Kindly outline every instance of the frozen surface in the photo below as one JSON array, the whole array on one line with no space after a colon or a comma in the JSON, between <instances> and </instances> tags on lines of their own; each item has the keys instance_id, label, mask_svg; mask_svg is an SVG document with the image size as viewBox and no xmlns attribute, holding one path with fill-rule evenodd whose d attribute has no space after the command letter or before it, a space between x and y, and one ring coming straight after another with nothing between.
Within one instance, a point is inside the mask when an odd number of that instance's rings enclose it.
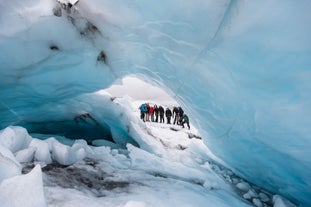
<instances>
[{"instance_id":1,"label":"frozen surface","mask_svg":"<svg viewBox=\"0 0 311 207\"><path fill-rule=\"evenodd\" d=\"M43 185L42 180L41 169L38 164L31 172L26 175L21 175L10 178L5 180L1 182L0 187L0 200L1 206L14 207L21 207L19 206L28 207L47 207L43 190Z\"/></svg>"},{"instance_id":2,"label":"frozen surface","mask_svg":"<svg viewBox=\"0 0 311 207\"><path fill-rule=\"evenodd\" d=\"M21 166L14 156L10 150L0 145L0 182L1 182L5 179L21 174Z\"/></svg>"},{"instance_id":3,"label":"frozen surface","mask_svg":"<svg viewBox=\"0 0 311 207\"><path fill-rule=\"evenodd\" d=\"M125 146L104 140L95 140L101 147L88 146L85 140L78 139L70 144L61 144L68 138L62 138L58 135L58 140L52 137L41 140L30 136L25 129L18 127L7 127L1 131L0 142L10 139L13 146L19 145L25 140L17 138L24 135L29 142L18 149L14 156L10 149L0 145L1 152L8 161L1 159L1 170L0 199L7 199L3 203L7 206L18 206L23 204L27 206L55 206L59 207L80 206L127 206L131 205L154 206L246 206L272 206L279 205L287 207L296 206L281 196L267 191L244 180L222 165L220 160L206 147L196 129L193 125L190 130L181 128L181 126L162 123L143 122L139 120L138 102L129 102L130 98L118 98L110 108L110 112L117 105L126 120L129 116L133 121L128 123L127 129L135 134L134 139L143 146L140 148L129 143ZM104 92L98 92L93 94L89 94L87 98L94 97L111 100L111 97ZM22 135L17 132L23 131ZM8 131L12 133L2 133ZM37 136L43 135L33 134Z\"/></svg>"},{"instance_id":4,"label":"frozen surface","mask_svg":"<svg viewBox=\"0 0 311 207\"><path fill-rule=\"evenodd\" d=\"M3 179L0 185L0 200L6 206L53 206L64 207L75 206L79 207L88 206L159 206L200 206L204 205L213 206L251 206L247 201L240 198L231 185L219 177L210 167L209 160L213 155L203 143L196 130L192 129L191 131L183 129L179 126L173 126L164 124L136 122L129 125L130 130L137 130L142 134L146 133L145 139L151 139L148 143L150 148L154 146L163 149L155 154L129 144L124 148L113 149L107 146L95 147L88 146L84 140L76 140L74 144L70 146L62 144L54 138L50 138L43 140L31 137L26 133L30 143L18 151L15 156L21 163L16 164L23 166L22 175L15 176L12 172L11 177ZM0 146L7 150L7 156L14 160L14 156L9 149ZM21 127L10 127L3 130L20 131ZM138 112L134 110L127 116L139 116ZM49 148L41 157L40 153L45 147ZM14 138L14 144L18 144L20 140ZM0 141L11 137L1 136ZM10 173L8 165L4 170ZM273 200L271 194L269 199Z\"/></svg>"},{"instance_id":5,"label":"frozen surface","mask_svg":"<svg viewBox=\"0 0 311 207\"><path fill-rule=\"evenodd\" d=\"M311 146L310 130L311 105L310 101L311 29L309 21L311 17L311 2L307 0L295 1L290 0L260 1L216 1L196 0L187 2L176 0L161 2L150 2L115 0L62 1L44 0L6 1L0 0L0 116L1 136L7 137L0 145L16 156L15 160L3 158L10 154L1 149L1 168L10 170L6 176L18 174L16 161L34 160L47 163L54 159L61 163L71 164L84 159L90 151L86 144L101 139L116 143L122 149L127 149L128 143L150 153L149 159L166 154L162 145L153 139L148 128L144 128L137 117L129 115L133 108L124 106L124 110L120 110L119 98L92 94L97 90L104 89L128 75L134 75L165 90L183 106L200 132L204 142L220 161L240 176L274 193L279 194L302 206L311 206L311 163L309 157ZM30 148L26 148L30 143L28 135L22 128L11 131L10 125L21 125L31 133L56 135L45 144L35 140ZM63 136L87 141L68 145L55 140ZM130 205L149 205L138 200L123 204ZM50 155L44 150L39 150L38 145L56 153ZM64 5L69 2L74 6Z\"/></svg>"}]
</instances>

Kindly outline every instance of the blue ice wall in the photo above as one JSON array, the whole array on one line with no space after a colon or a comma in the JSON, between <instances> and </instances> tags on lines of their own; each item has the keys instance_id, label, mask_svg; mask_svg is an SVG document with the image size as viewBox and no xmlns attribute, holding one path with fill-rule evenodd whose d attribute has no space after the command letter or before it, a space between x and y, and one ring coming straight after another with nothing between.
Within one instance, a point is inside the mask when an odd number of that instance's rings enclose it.
<instances>
[{"instance_id":1,"label":"blue ice wall","mask_svg":"<svg viewBox=\"0 0 311 207\"><path fill-rule=\"evenodd\" d=\"M125 1L92 0L79 2L69 9L51 0L38 1L28 0L21 3L0 1L0 48L1 82L0 105L1 127L17 123L21 120L32 120L43 121L59 119L71 113L57 108L58 104L79 94L107 87L115 80L129 74L136 74L164 88L179 101L192 117L191 121L199 127L209 148L239 174L257 184L282 195L303 206L311 206L311 162L309 158L311 143L310 130L311 48L310 1L277 0L271 1L215 1L197 0L191 1L173 0L161 2ZM46 116L38 116L38 111ZM55 108L45 107L53 104Z\"/></svg>"}]
</instances>

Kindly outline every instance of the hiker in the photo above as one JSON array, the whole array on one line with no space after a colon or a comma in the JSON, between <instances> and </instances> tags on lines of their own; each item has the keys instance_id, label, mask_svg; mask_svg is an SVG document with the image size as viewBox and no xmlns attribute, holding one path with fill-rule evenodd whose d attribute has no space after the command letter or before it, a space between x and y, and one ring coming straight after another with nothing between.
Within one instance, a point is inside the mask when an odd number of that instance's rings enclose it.
<instances>
[{"instance_id":1,"label":"hiker","mask_svg":"<svg viewBox=\"0 0 311 207\"><path fill-rule=\"evenodd\" d=\"M151 121L154 122L154 107L152 106L150 106L150 108L148 112L149 116Z\"/></svg>"},{"instance_id":2,"label":"hiker","mask_svg":"<svg viewBox=\"0 0 311 207\"><path fill-rule=\"evenodd\" d=\"M154 105L154 110L155 122L158 122L159 109L158 109L157 105Z\"/></svg>"},{"instance_id":3,"label":"hiker","mask_svg":"<svg viewBox=\"0 0 311 207\"><path fill-rule=\"evenodd\" d=\"M168 108L166 108L165 115L167 119L167 124L172 124L170 122L172 114L172 111Z\"/></svg>"},{"instance_id":4,"label":"hiker","mask_svg":"<svg viewBox=\"0 0 311 207\"><path fill-rule=\"evenodd\" d=\"M161 106L159 106L159 111L160 119L160 123L164 123L164 108Z\"/></svg>"},{"instance_id":5,"label":"hiker","mask_svg":"<svg viewBox=\"0 0 311 207\"><path fill-rule=\"evenodd\" d=\"M178 113L179 117L178 124L181 125L182 121L182 119L184 112L182 108L180 107L178 107Z\"/></svg>"},{"instance_id":6,"label":"hiker","mask_svg":"<svg viewBox=\"0 0 311 207\"><path fill-rule=\"evenodd\" d=\"M178 108L174 106L173 107L173 114L174 120L173 124L175 125L176 123L178 126L179 123L178 122L180 118L179 119L179 115Z\"/></svg>"},{"instance_id":7,"label":"hiker","mask_svg":"<svg viewBox=\"0 0 311 207\"><path fill-rule=\"evenodd\" d=\"M144 103L139 107L141 114L140 118L145 122L145 115L147 108L146 109L146 104Z\"/></svg>"},{"instance_id":8,"label":"hiker","mask_svg":"<svg viewBox=\"0 0 311 207\"><path fill-rule=\"evenodd\" d=\"M184 124L187 123L188 128L190 131L189 117L188 118L187 114L183 114L182 119L181 117L182 123L181 121L182 128L184 128Z\"/></svg>"},{"instance_id":9,"label":"hiker","mask_svg":"<svg viewBox=\"0 0 311 207\"><path fill-rule=\"evenodd\" d=\"M146 118L146 121L150 121L150 116L149 112L150 108L149 103L146 103L146 110L145 114Z\"/></svg>"}]
</instances>

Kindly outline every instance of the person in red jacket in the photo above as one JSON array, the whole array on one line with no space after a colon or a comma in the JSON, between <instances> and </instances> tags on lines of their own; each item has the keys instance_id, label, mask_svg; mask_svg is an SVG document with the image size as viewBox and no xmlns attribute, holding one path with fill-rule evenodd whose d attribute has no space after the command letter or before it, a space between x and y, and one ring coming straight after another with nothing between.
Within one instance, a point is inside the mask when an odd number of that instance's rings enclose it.
<instances>
[{"instance_id":1,"label":"person in red jacket","mask_svg":"<svg viewBox=\"0 0 311 207\"><path fill-rule=\"evenodd\" d=\"M148 113L149 113L150 119L153 123L154 121L154 107L152 106L150 106Z\"/></svg>"}]
</instances>

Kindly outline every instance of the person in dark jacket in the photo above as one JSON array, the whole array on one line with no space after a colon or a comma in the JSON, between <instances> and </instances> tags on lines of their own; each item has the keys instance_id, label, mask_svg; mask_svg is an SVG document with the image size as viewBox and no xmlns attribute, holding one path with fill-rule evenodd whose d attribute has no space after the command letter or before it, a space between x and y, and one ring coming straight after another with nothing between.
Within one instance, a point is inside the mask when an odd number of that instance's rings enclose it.
<instances>
[{"instance_id":1,"label":"person in dark jacket","mask_svg":"<svg viewBox=\"0 0 311 207\"><path fill-rule=\"evenodd\" d=\"M168 108L167 107L165 113L167 120L167 124L172 124L170 122L172 114L172 111Z\"/></svg>"},{"instance_id":2,"label":"person in dark jacket","mask_svg":"<svg viewBox=\"0 0 311 207\"><path fill-rule=\"evenodd\" d=\"M155 122L158 122L159 110L160 109L156 106L158 105L154 105L154 110Z\"/></svg>"},{"instance_id":3,"label":"person in dark jacket","mask_svg":"<svg viewBox=\"0 0 311 207\"><path fill-rule=\"evenodd\" d=\"M150 114L149 113L150 107L149 103L146 103L146 114L145 112L146 121L148 121L149 123L150 119Z\"/></svg>"},{"instance_id":4,"label":"person in dark jacket","mask_svg":"<svg viewBox=\"0 0 311 207\"><path fill-rule=\"evenodd\" d=\"M182 120L184 113L183 109L180 107L178 107L179 121L180 126L182 124Z\"/></svg>"},{"instance_id":5,"label":"person in dark jacket","mask_svg":"<svg viewBox=\"0 0 311 207\"><path fill-rule=\"evenodd\" d=\"M160 119L160 123L164 123L164 108L161 106L159 106L159 111Z\"/></svg>"},{"instance_id":6,"label":"person in dark jacket","mask_svg":"<svg viewBox=\"0 0 311 207\"><path fill-rule=\"evenodd\" d=\"M189 117L188 118L187 114L183 114L181 121L182 120L181 126L182 124L182 128L184 128L184 124L186 123L188 127L189 131L190 130Z\"/></svg>"},{"instance_id":7,"label":"person in dark jacket","mask_svg":"<svg viewBox=\"0 0 311 207\"><path fill-rule=\"evenodd\" d=\"M179 118L180 120L179 115L178 108L174 106L173 109L173 114L174 120L173 124L175 125L176 123L178 126L179 122Z\"/></svg>"}]
</instances>

